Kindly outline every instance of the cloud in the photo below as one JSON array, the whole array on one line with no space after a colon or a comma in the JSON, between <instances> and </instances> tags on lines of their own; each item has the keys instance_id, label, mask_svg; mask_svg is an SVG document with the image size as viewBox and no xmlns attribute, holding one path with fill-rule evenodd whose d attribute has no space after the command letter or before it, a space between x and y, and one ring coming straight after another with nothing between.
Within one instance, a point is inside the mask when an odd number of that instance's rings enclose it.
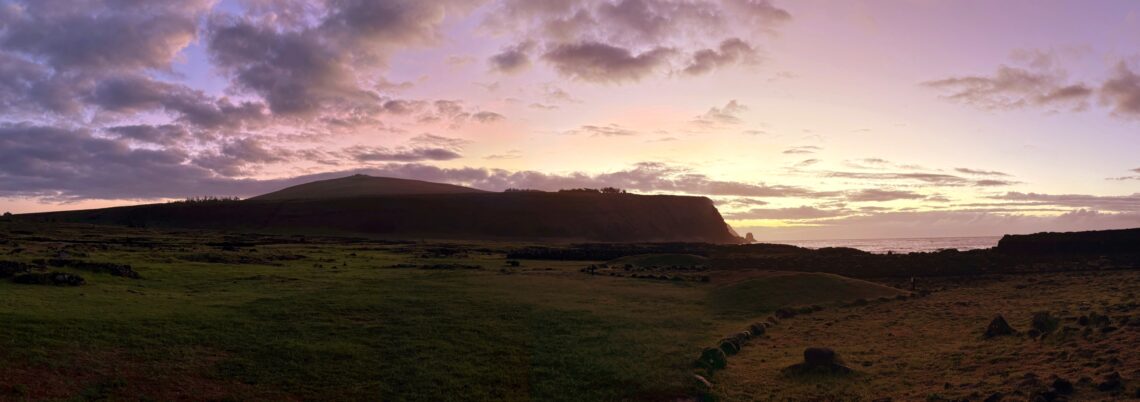
<instances>
[{"instance_id":1,"label":"cloud","mask_svg":"<svg viewBox=\"0 0 1140 402\"><path fill-rule=\"evenodd\" d=\"M411 138L410 142L415 145L426 146L431 146L456 149L459 149L471 143L469 140L448 137L425 133Z\"/></svg>"},{"instance_id":2,"label":"cloud","mask_svg":"<svg viewBox=\"0 0 1140 402\"><path fill-rule=\"evenodd\" d=\"M841 216L848 214L848 212L842 210L824 209L806 206L790 208L754 208L744 212L736 212L726 214L725 219L766 219L789 220L808 220Z\"/></svg>"},{"instance_id":3,"label":"cloud","mask_svg":"<svg viewBox=\"0 0 1140 402\"><path fill-rule=\"evenodd\" d=\"M197 19L213 4L209 0L194 0L167 2L131 2L127 4L113 0L36 0L4 5L19 10L8 15L3 22L4 29L0 31L0 46L43 61L59 73L70 72L85 73L135 71L147 69L163 70L168 69L175 56L197 38Z\"/></svg>"},{"instance_id":4,"label":"cloud","mask_svg":"<svg viewBox=\"0 0 1140 402\"><path fill-rule=\"evenodd\" d=\"M1042 71L1002 65L991 75L970 75L953 77L925 82L924 85L946 91L945 98L990 110L1004 110L1031 107L1065 107L1072 110L1082 110L1087 106L1088 100L1094 93L1094 89L1083 83L1067 83L1063 72Z\"/></svg>"},{"instance_id":5,"label":"cloud","mask_svg":"<svg viewBox=\"0 0 1140 402\"><path fill-rule=\"evenodd\" d=\"M1101 102L1109 106L1112 110L1112 114L1119 117L1134 119L1140 117L1140 77L1131 70L1124 62L1119 62L1115 68L1111 77L1103 83L1100 89Z\"/></svg>"},{"instance_id":6,"label":"cloud","mask_svg":"<svg viewBox=\"0 0 1140 402\"><path fill-rule=\"evenodd\" d=\"M573 135L586 134L596 137L606 137L629 136L638 135L636 131L622 127L620 125L611 123L607 125L583 125L576 129L567 131L563 134Z\"/></svg>"},{"instance_id":7,"label":"cloud","mask_svg":"<svg viewBox=\"0 0 1140 402\"><path fill-rule=\"evenodd\" d=\"M965 168L955 168L955 171L965 174L981 176L998 176L1007 177L1012 175L1000 171L984 170Z\"/></svg>"},{"instance_id":8,"label":"cloud","mask_svg":"<svg viewBox=\"0 0 1140 402\"><path fill-rule=\"evenodd\" d=\"M1022 182L1006 180L982 179L984 180L978 180L974 182L974 186L988 187L1007 186L1019 184Z\"/></svg>"},{"instance_id":9,"label":"cloud","mask_svg":"<svg viewBox=\"0 0 1140 402\"><path fill-rule=\"evenodd\" d=\"M258 139L246 137L229 140L221 145L217 151L195 157L193 161L196 165L206 168L220 175L229 177L246 176L257 172L260 165L270 163L286 161L292 156L292 152L268 146Z\"/></svg>"},{"instance_id":10,"label":"cloud","mask_svg":"<svg viewBox=\"0 0 1140 402\"><path fill-rule=\"evenodd\" d=\"M665 65L668 57L675 53L673 49L657 47L635 54L628 49L597 42L581 42L572 44L561 44L555 46L542 55L543 59L554 66L557 72L572 79L598 83L617 83L637 81Z\"/></svg>"},{"instance_id":11,"label":"cloud","mask_svg":"<svg viewBox=\"0 0 1140 402\"><path fill-rule=\"evenodd\" d=\"M736 38L730 38L721 42L717 49L703 49L693 53L691 60L687 66L682 70L686 75L702 75L721 67L733 65L738 63L747 64L757 64L760 58L758 51L742 39Z\"/></svg>"},{"instance_id":12,"label":"cloud","mask_svg":"<svg viewBox=\"0 0 1140 402\"><path fill-rule=\"evenodd\" d=\"M506 118L502 115L497 113L486 111L480 111L472 115L472 119L478 122L483 123L492 123L504 120Z\"/></svg>"},{"instance_id":13,"label":"cloud","mask_svg":"<svg viewBox=\"0 0 1140 402\"><path fill-rule=\"evenodd\" d=\"M513 74L518 73L530 67L531 63L529 54L536 44L532 41L524 41L524 42L505 48L500 52L490 57L488 61L491 67L492 71L508 74Z\"/></svg>"},{"instance_id":14,"label":"cloud","mask_svg":"<svg viewBox=\"0 0 1140 402\"><path fill-rule=\"evenodd\" d=\"M1103 196L1072 194L1065 194L1057 195L1037 193L1008 192L1004 194L988 197L997 200L1031 203L1027 205L1048 205L1104 211L1125 212L1140 212L1140 193L1124 196Z\"/></svg>"},{"instance_id":15,"label":"cloud","mask_svg":"<svg viewBox=\"0 0 1140 402\"><path fill-rule=\"evenodd\" d=\"M171 124L164 125L139 125L117 126L108 128L106 131L120 139L131 140L140 143L163 145L173 145L188 140L191 136L184 126Z\"/></svg>"},{"instance_id":16,"label":"cloud","mask_svg":"<svg viewBox=\"0 0 1140 402\"><path fill-rule=\"evenodd\" d=\"M712 107L705 113L696 117L692 122L704 128L711 128L728 125L733 125L743 123L739 115L748 110L747 106L739 103L735 100L731 100L723 107Z\"/></svg>"},{"instance_id":17,"label":"cloud","mask_svg":"<svg viewBox=\"0 0 1140 402\"><path fill-rule=\"evenodd\" d=\"M486 155L483 159L494 160L517 159L522 157L523 155L522 151L518 150L510 150L505 153L499 154Z\"/></svg>"},{"instance_id":18,"label":"cloud","mask_svg":"<svg viewBox=\"0 0 1140 402\"><path fill-rule=\"evenodd\" d=\"M854 202L881 202L899 200L924 199L926 196L911 191L899 190L873 189L862 189L864 190L853 191L845 193L846 200Z\"/></svg>"},{"instance_id":19,"label":"cloud","mask_svg":"<svg viewBox=\"0 0 1140 402\"><path fill-rule=\"evenodd\" d=\"M798 168L807 167L820 163L821 161L820 159L816 159L812 158L814 159L807 159L797 163L794 166Z\"/></svg>"},{"instance_id":20,"label":"cloud","mask_svg":"<svg viewBox=\"0 0 1140 402\"><path fill-rule=\"evenodd\" d=\"M813 154L823 149L817 146L797 146L786 149L781 153L786 154L793 155L806 154Z\"/></svg>"},{"instance_id":21,"label":"cloud","mask_svg":"<svg viewBox=\"0 0 1140 402\"><path fill-rule=\"evenodd\" d=\"M345 149L344 152L356 161L363 162L407 162L432 161L443 161L457 159L463 156L453 149L443 148L415 147L407 148L397 148L358 146L354 146Z\"/></svg>"}]
</instances>

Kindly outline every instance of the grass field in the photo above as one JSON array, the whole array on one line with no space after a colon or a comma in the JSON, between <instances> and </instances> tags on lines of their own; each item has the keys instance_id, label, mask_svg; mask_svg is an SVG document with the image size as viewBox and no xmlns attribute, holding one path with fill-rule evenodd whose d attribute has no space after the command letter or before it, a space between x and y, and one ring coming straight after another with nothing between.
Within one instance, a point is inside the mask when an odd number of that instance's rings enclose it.
<instances>
[{"instance_id":1,"label":"grass field","mask_svg":"<svg viewBox=\"0 0 1140 402\"><path fill-rule=\"evenodd\" d=\"M287 236L226 235L208 232L174 232L109 227L0 223L0 260L29 262L48 257L129 264L142 276L139 280L66 268L50 268L83 276L88 283L75 287L21 285L0 279L0 400L87 400L104 398L138 400L674 400L702 392L691 376L693 359L701 348L780 306L843 300L848 295L804 292L802 300L782 293L773 303L756 294L747 309L724 310L724 289L741 298L732 284L742 280L749 286L761 279L714 273L711 283L663 281L589 275L577 271L589 262L521 261L521 266L510 267L503 253L516 244L383 243L366 240Z\"/></svg>"},{"instance_id":2,"label":"grass field","mask_svg":"<svg viewBox=\"0 0 1140 402\"><path fill-rule=\"evenodd\" d=\"M980 401L1000 394L1003 401L1066 400L1135 400L1140 398L1140 304L1140 273L1133 271L1022 275L968 280L932 279L926 285L947 288L928 297L833 309L783 321L763 339L756 340L729 361L727 369L717 374L714 385L715 393L726 400L741 401L827 400L850 401L871 401L889 397L897 401ZM844 376L799 376L783 374L782 369L803 360L802 353L806 347L832 347L855 373ZM1047 312L1057 320L1057 329L1043 338L1029 338L1034 313ZM1001 313L1020 334L987 339L982 335L991 319ZM1072 394L1049 395L1057 378L1074 384ZM1122 380L1121 387L1103 390L1099 387L1115 372ZM1107 317L1085 323L1081 317Z\"/></svg>"}]
</instances>

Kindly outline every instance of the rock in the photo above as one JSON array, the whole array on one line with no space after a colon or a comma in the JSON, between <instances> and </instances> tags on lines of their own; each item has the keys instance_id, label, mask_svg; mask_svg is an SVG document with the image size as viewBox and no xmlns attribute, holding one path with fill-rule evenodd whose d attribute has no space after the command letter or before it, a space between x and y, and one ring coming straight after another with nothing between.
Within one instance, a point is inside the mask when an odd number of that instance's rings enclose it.
<instances>
[{"instance_id":1,"label":"rock","mask_svg":"<svg viewBox=\"0 0 1140 402\"><path fill-rule=\"evenodd\" d=\"M1090 323L1090 319L1087 315L1083 315L1078 318L1078 324L1082 326L1088 326Z\"/></svg>"},{"instance_id":2,"label":"rock","mask_svg":"<svg viewBox=\"0 0 1140 402\"><path fill-rule=\"evenodd\" d=\"M786 319L791 318L798 314L795 311L789 308L781 308L774 312L775 316L780 319Z\"/></svg>"},{"instance_id":3,"label":"rock","mask_svg":"<svg viewBox=\"0 0 1140 402\"><path fill-rule=\"evenodd\" d=\"M702 352L696 363L697 366L705 368L711 371L725 368L727 364L727 357L721 349L717 348L705 348Z\"/></svg>"},{"instance_id":4,"label":"rock","mask_svg":"<svg viewBox=\"0 0 1140 402\"><path fill-rule=\"evenodd\" d=\"M725 355L729 356L737 354L740 350L741 345L733 339L730 338L721 340L719 344L719 348L723 351Z\"/></svg>"},{"instance_id":5,"label":"rock","mask_svg":"<svg viewBox=\"0 0 1140 402\"><path fill-rule=\"evenodd\" d=\"M1006 336L1015 334L1016 332L1001 315L997 315L988 326L984 334L986 338L991 338L1001 336Z\"/></svg>"},{"instance_id":6,"label":"rock","mask_svg":"<svg viewBox=\"0 0 1140 402\"><path fill-rule=\"evenodd\" d=\"M712 384L704 377L700 375L696 374L693 375L693 376L695 380L696 380L705 387L708 388L712 388Z\"/></svg>"},{"instance_id":7,"label":"rock","mask_svg":"<svg viewBox=\"0 0 1140 402\"><path fill-rule=\"evenodd\" d=\"M1074 391L1074 387L1073 383L1065 379L1061 378L1058 378L1053 381L1052 386L1053 390L1062 395L1071 395Z\"/></svg>"},{"instance_id":8,"label":"rock","mask_svg":"<svg viewBox=\"0 0 1140 402\"><path fill-rule=\"evenodd\" d=\"M1027 336L1032 339L1036 339L1038 337L1042 335L1042 334L1038 329L1034 328L1027 330Z\"/></svg>"},{"instance_id":9,"label":"rock","mask_svg":"<svg viewBox=\"0 0 1140 402\"><path fill-rule=\"evenodd\" d=\"M805 349L804 354L804 362L810 366L823 366L833 364L835 363L836 357L834 350L827 348L816 348L814 347Z\"/></svg>"},{"instance_id":10,"label":"rock","mask_svg":"<svg viewBox=\"0 0 1140 402\"><path fill-rule=\"evenodd\" d=\"M77 286L85 284L85 280L81 277L73 274L58 272L51 272L47 273L28 273L15 276L12 281L19 284L33 284L46 285L69 286Z\"/></svg>"},{"instance_id":11,"label":"rock","mask_svg":"<svg viewBox=\"0 0 1140 402\"><path fill-rule=\"evenodd\" d=\"M1032 315L1031 327L1037 330L1042 334L1050 334L1058 328L1059 324L1059 319L1055 318L1048 312L1037 312Z\"/></svg>"},{"instance_id":12,"label":"rock","mask_svg":"<svg viewBox=\"0 0 1140 402\"><path fill-rule=\"evenodd\" d=\"M984 398L984 402L998 402L1004 399L1004 394L1000 392L994 392L985 399Z\"/></svg>"},{"instance_id":13,"label":"rock","mask_svg":"<svg viewBox=\"0 0 1140 402\"><path fill-rule=\"evenodd\" d=\"M755 338L764 335L766 331L766 326L762 323L754 323L750 325L749 330Z\"/></svg>"},{"instance_id":14,"label":"rock","mask_svg":"<svg viewBox=\"0 0 1140 402\"><path fill-rule=\"evenodd\" d=\"M1113 372L1105 377L1104 381L1103 381L1097 385L1097 390L1104 392L1114 392L1122 390L1124 385L1121 377L1118 372Z\"/></svg>"}]
</instances>

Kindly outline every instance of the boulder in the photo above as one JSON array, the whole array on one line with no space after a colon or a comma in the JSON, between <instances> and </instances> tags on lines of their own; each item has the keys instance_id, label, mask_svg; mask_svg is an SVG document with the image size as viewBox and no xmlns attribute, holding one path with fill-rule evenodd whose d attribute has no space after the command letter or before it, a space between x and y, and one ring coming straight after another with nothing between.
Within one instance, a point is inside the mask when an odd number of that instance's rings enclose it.
<instances>
[{"instance_id":1,"label":"boulder","mask_svg":"<svg viewBox=\"0 0 1140 402\"><path fill-rule=\"evenodd\" d=\"M1114 372L1104 377L1106 378L1103 381L1097 384L1097 390L1104 392L1117 392L1122 390L1124 386L1122 378L1118 372Z\"/></svg>"},{"instance_id":2,"label":"boulder","mask_svg":"<svg viewBox=\"0 0 1140 402\"><path fill-rule=\"evenodd\" d=\"M829 348L817 347L811 347L804 350L804 362L785 368L784 373L794 375L811 373L832 374L847 374L853 371L842 364L835 351Z\"/></svg>"},{"instance_id":3,"label":"boulder","mask_svg":"<svg viewBox=\"0 0 1140 402\"><path fill-rule=\"evenodd\" d=\"M1052 386L1053 390L1058 394L1063 395L1069 395L1073 393L1075 389L1073 383L1065 379L1061 378L1058 378L1053 381Z\"/></svg>"},{"instance_id":4,"label":"boulder","mask_svg":"<svg viewBox=\"0 0 1140 402\"><path fill-rule=\"evenodd\" d=\"M716 370L725 368L727 364L727 357L721 349L717 348L705 348L696 361L696 366L710 370Z\"/></svg>"},{"instance_id":5,"label":"boulder","mask_svg":"<svg viewBox=\"0 0 1140 402\"><path fill-rule=\"evenodd\" d=\"M1043 334L1049 334L1055 331L1059 326L1060 320L1047 312L1038 312L1034 313L1031 322L1031 327Z\"/></svg>"},{"instance_id":6,"label":"boulder","mask_svg":"<svg viewBox=\"0 0 1140 402\"><path fill-rule=\"evenodd\" d=\"M767 327L762 323L754 323L750 325L749 330L755 338L764 335Z\"/></svg>"},{"instance_id":7,"label":"boulder","mask_svg":"<svg viewBox=\"0 0 1140 402\"><path fill-rule=\"evenodd\" d=\"M814 347L805 349L804 354L804 363L810 366L825 366L833 364L836 362L836 354L833 349L825 348L820 348Z\"/></svg>"},{"instance_id":8,"label":"boulder","mask_svg":"<svg viewBox=\"0 0 1140 402\"><path fill-rule=\"evenodd\" d=\"M737 354L740 350L741 346L736 340L729 338L719 341L719 347L724 353L724 354L729 356Z\"/></svg>"},{"instance_id":9,"label":"boulder","mask_svg":"<svg viewBox=\"0 0 1140 402\"><path fill-rule=\"evenodd\" d=\"M782 308L775 311L774 314L777 318L782 319L786 319L791 318L797 315L796 311L789 308Z\"/></svg>"},{"instance_id":10,"label":"boulder","mask_svg":"<svg viewBox=\"0 0 1140 402\"><path fill-rule=\"evenodd\" d=\"M1016 332L1001 315L997 315L986 328L985 335L986 338L991 338L1001 336L1007 336L1015 334Z\"/></svg>"}]
</instances>

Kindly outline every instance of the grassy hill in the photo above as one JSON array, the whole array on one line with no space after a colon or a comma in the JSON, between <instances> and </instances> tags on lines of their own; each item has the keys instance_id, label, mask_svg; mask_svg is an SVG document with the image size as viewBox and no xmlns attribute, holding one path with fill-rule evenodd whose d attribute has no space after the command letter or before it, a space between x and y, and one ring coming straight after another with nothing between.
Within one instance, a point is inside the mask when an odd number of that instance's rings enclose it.
<instances>
[{"instance_id":1,"label":"grassy hill","mask_svg":"<svg viewBox=\"0 0 1140 402\"><path fill-rule=\"evenodd\" d=\"M292 186L281 190L250 198L254 200L323 200L339 198L348 198L399 195L424 194L456 194L485 193L485 191L459 186L441 183L384 177L376 177L358 174L348 177L318 181Z\"/></svg>"},{"instance_id":2,"label":"grassy hill","mask_svg":"<svg viewBox=\"0 0 1140 402\"><path fill-rule=\"evenodd\" d=\"M68 222L162 228L188 228L259 232L309 234L360 234L393 239L443 239L630 242L678 241L730 243L738 241L709 199L703 197L565 192L555 193L531 192L489 193L474 193L398 195L321 199L278 200L253 199L242 201L170 203L90 210L21 215L16 219L43 222Z\"/></svg>"}]
</instances>

